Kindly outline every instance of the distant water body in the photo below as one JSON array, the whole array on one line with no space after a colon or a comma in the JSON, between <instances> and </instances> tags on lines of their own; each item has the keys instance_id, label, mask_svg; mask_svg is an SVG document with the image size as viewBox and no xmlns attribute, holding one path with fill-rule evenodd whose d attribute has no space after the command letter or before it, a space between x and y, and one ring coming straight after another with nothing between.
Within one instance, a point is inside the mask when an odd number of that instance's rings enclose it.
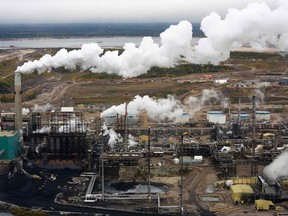
<instances>
[{"instance_id":1,"label":"distant water body","mask_svg":"<svg viewBox=\"0 0 288 216\"><path fill-rule=\"evenodd\" d=\"M97 24L48 24L26 25L22 24L14 25L0 25L0 48L4 49L13 47L26 48L78 48L82 46L82 44L89 43L98 43L102 48L113 47L122 48L125 43L134 43L137 47L145 36L151 36L156 43L160 44L160 34L168 28L172 24L168 23L99 23ZM194 23L193 26L193 37L203 37L203 33L200 29L200 24Z\"/></svg>"},{"instance_id":2,"label":"distant water body","mask_svg":"<svg viewBox=\"0 0 288 216\"><path fill-rule=\"evenodd\" d=\"M116 37L94 37L60 38L29 38L31 39L24 38L4 40L0 40L0 49L15 48L80 48L83 44L90 43L98 43L99 46L103 48L121 48L127 43L133 43L137 46L139 46L143 38L144 37L139 37L131 36L127 37L120 36ZM162 40L158 37L153 37L154 42L160 45ZM197 43L199 38L192 38L192 45Z\"/></svg>"}]
</instances>

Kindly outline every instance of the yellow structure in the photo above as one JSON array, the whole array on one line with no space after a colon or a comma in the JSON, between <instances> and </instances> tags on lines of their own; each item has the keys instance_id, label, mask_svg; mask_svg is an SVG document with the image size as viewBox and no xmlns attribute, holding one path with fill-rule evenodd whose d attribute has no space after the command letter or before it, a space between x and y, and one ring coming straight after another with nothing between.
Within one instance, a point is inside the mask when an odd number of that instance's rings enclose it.
<instances>
[{"instance_id":1,"label":"yellow structure","mask_svg":"<svg viewBox=\"0 0 288 216\"><path fill-rule=\"evenodd\" d=\"M248 185L253 184L257 184L258 182L258 178L256 177L248 177L246 178L234 178L230 179L233 180L233 185L242 184L246 184Z\"/></svg>"},{"instance_id":2,"label":"yellow structure","mask_svg":"<svg viewBox=\"0 0 288 216\"><path fill-rule=\"evenodd\" d=\"M274 209L275 209L275 207L272 201L268 200L258 199L259 200L255 200L255 207L257 211L264 210L269 211L267 210Z\"/></svg>"},{"instance_id":3,"label":"yellow structure","mask_svg":"<svg viewBox=\"0 0 288 216\"><path fill-rule=\"evenodd\" d=\"M148 135L140 135L139 138L139 143L148 143Z\"/></svg>"},{"instance_id":4,"label":"yellow structure","mask_svg":"<svg viewBox=\"0 0 288 216\"><path fill-rule=\"evenodd\" d=\"M261 136L263 136L263 139L270 139L274 138L275 134L271 133L265 133Z\"/></svg>"},{"instance_id":5,"label":"yellow structure","mask_svg":"<svg viewBox=\"0 0 288 216\"><path fill-rule=\"evenodd\" d=\"M230 188L232 201L234 204L245 203L245 200L243 200L242 195L246 194L251 195L255 194L254 193L253 188L252 190L251 186L243 184L239 184L237 185L232 185Z\"/></svg>"}]
</instances>

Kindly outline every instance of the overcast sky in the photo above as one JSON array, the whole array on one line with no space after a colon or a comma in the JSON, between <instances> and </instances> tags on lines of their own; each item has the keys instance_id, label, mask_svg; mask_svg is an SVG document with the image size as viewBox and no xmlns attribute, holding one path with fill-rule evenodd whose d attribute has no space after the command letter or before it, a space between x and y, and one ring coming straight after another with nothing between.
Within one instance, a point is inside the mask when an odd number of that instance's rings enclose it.
<instances>
[{"instance_id":1,"label":"overcast sky","mask_svg":"<svg viewBox=\"0 0 288 216\"><path fill-rule=\"evenodd\" d=\"M229 8L234 8L241 9L247 6L248 3L256 2L255 0L0 0L0 23L50 23L93 22L178 22L182 20L187 20L191 22L200 22L204 17L212 12L217 12L223 17ZM258 0L257 2L267 2L271 6L277 0Z\"/></svg>"}]
</instances>

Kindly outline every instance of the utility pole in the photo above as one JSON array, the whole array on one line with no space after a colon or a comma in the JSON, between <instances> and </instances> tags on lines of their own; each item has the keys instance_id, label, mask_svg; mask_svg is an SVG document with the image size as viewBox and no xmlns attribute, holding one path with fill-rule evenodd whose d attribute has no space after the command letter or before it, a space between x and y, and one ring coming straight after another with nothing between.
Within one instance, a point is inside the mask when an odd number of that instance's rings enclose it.
<instances>
[{"instance_id":1,"label":"utility pole","mask_svg":"<svg viewBox=\"0 0 288 216\"><path fill-rule=\"evenodd\" d=\"M184 145L183 147L184 143L184 136L188 134L188 132L185 132L181 134L181 138L180 159L181 172L179 173L181 173L180 182L180 215L183 215L184 214L183 199L183 177L184 173L183 166L183 158L184 150L183 152Z\"/></svg>"},{"instance_id":2,"label":"utility pole","mask_svg":"<svg viewBox=\"0 0 288 216\"><path fill-rule=\"evenodd\" d=\"M124 125L124 146L127 151L128 147L128 92L125 92L125 110Z\"/></svg>"},{"instance_id":3,"label":"utility pole","mask_svg":"<svg viewBox=\"0 0 288 216\"><path fill-rule=\"evenodd\" d=\"M256 127L256 97L257 96L253 95L253 107L252 124L252 153L251 170L251 175L254 176L257 174L258 170L258 166L256 162L255 161L255 149L256 139L255 135Z\"/></svg>"},{"instance_id":4,"label":"utility pole","mask_svg":"<svg viewBox=\"0 0 288 216\"><path fill-rule=\"evenodd\" d=\"M149 126L148 128L148 165L147 163L148 167L148 202L151 202L151 195L150 180L150 170L151 158L150 143L150 139L151 141L150 137L151 131Z\"/></svg>"},{"instance_id":5,"label":"utility pole","mask_svg":"<svg viewBox=\"0 0 288 216\"><path fill-rule=\"evenodd\" d=\"M102 175L101 173L102 182L101 180L102 184L102 201L106 200L105 199L105 195L104 192L105 194L104 187L104 159L103 161L104 153L104 143L103 136L104 132L103 127L101 131L102 135L102 143L101 158L101 163L102 173L101 171Z\"/></svg>"}]
</instances>

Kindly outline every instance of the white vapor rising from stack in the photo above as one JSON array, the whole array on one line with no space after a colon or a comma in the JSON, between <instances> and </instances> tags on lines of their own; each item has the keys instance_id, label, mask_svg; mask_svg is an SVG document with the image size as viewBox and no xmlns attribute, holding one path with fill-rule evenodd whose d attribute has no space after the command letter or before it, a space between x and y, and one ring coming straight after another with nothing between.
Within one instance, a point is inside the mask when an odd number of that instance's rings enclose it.
<instances>
[{"instance_id":1,"label":"white vapor rising from stack","mask_svg":"<svg viewBox=\"0 0 288 216\"><path fill-rule=\"evenodd\" d=\"M126 43L124 47L124 51L120 56L118 51L109 51L105 52L97 43L88 44L84 44L81 49L68 52L66 49L62 49L53 56L46 54L41 59L27 62L17 68L16 72L25 73L31 73L37 70L40 74L53 68L64 67L67 69L75 69L77 65L96 73L106 72L110 74L117 74L125 78L132 77L136 77L147 72L152 66L165 67L172 67L182 60L197 64L217 64L228 59L230 55L230 50L234 48L238 48L244 45L248 45L260 51L268 47L272 47L282 52L287 52L288 48L288 26L285 21L288 20L288 1L283 0L277 2L276 7L272 9L265 3L252 3L242 10L230 9L223 20L217 13L212 13L203 19L201 23L201 28L206 37L199 40L197 45L193 48L191 45L192 37L192 26L190 22L186 21L182 21L177 25L172 25L160 35L161 41L160 45L154 42L151 37L144 37L139 47L132 43Z\"/></svg>"},{"instance_id":2,"label":"white vapor rising from stack","mask_svg":"<svg viewBox=\"0 0 288 216\"><path fill-rule=\"evenodd\" d=\"M96 43L88 44L84 44L80 50L73 50L69 52L65 49L62 49L53 56L46 54L40 60L30 61L17 68L16 72L25 73L31 73L37 70L40 74L52 68L63 67L67 69L75 69L78 65L82 67L82 69L89 69L94 73L106 72L110 74L117 74L125 78L134 77L147 72L152 66L165 67L173 67L181 58L181 56L187 56L189 51L191 48L190 43L192 39L192 25L187 21L182 21L177 25L172 25L160 35L162 44L160 46L153 41L152 37L144 37L139 47L137 47L132 43L126 43L124 47L124 51L120 56L118 51L108 51L103 54L103 49Z\"/></svg>"},{"instance_id":3,"label":"white vapor rising from stack","mask_svg":"<svg viewBox=\"0 0 288 216\"><path fill-rule=\"evenodd\" d=\"M168 95L168 97L164 99L153 99L146 95L142 97L138 95L131 101L128 104L127 109L129 115L136 115L142 111L146 111L149 118L154 121L161 122L169 120L174 120L185 112L189 112L192 118L194 113L199 110L204 106L212 102L213 101L220 104L225 107L228 103L228 99L223 97L220 92L212 89L204 89L200 98L193 97L189 97L187 101L183 104L172 95ZM101 113L101 118L111 115L116 115L117 113L121 115L125 115L125 103L115 106L113 106Z\"/></svg>"},{"instance_id":4,"label":"white vapor rising from stack","mask_svg":"<svg viewBox=\"0 0 288 216\"><path fill-rule=\"evenodd\" d=\"M266 166L263 171L264 175L271 181L275 181L278 177L288 176L288 165L287 167L288 159L288 150L284 151L274 159L272 163Z\"/></svg>"},{"instance_id":5,"label":"white vapor rising from stack","mask_svg":"<svg viewBox=\"0 0 288 216\"><path fill-rule=\"evenodd\" d=\"M33 108L32 106L32 111L34 112L38 112L42 113L40 112L45 112L54 108L53 107L51 104L48 103L43 105L34 104Z\"/></svg>"},{"instance_id":6,"label":"white vapor rising from stack","mask_svg":"<svg viewBox=\"0 0 288 216\"><path fill-rule=\"evenodd\" d=\"M197 111L201 110L202 107L206 105L213 104L218 104L220 103L223 108L227 108L229 104L229 99L224 97L222 93L219 91L212 89L206 89L202 91L202 96L199 98L191 96L185 101L185 105L189 107L189 114L193 116Z\"/></svg>"},{"instance_id":7,"label":"white vapor rising from stack","mask_svg":"<svg viewBox=\"0 0 288 216\"><path fill-rule=\"evenodd\" d=\"M110 135L109 136L108 144L112 150L113 148L114 150L115 144L116 146L118 142L119 143L123 142L123 138L120 133L117 134L112 128L108 129L107 125L106 124L102 125L103 135L104 136ZM133 137L130 133L128 136L128 147L132 147L138 144L139 143L135 141L135 137Z\"/></svg>"},{"instance_id":8,"label":"white vapor rising from stack","mask_svg":"<svg viewBox=\"0 0 288 216\"><path fill-rule=\"evenodd\" d=\"M166 120L171 120L175 118L176 116L180 116L183 112L182 104L181 104L179 100L175 99L175 98L169 94L167 98L163 99L155 99L151 98L147 95L146 95L142 97L138 95L133 99L133 100L129 102L127 107L129 116L130 115L136 115L141 111L146 111L149 118L160 122ZM113 106L101 113L101 119L105 116L118 114L123 115L125 114L125 103L124 103L117 106Z\"/></svg>"},{"instance_id":9,"label":"white vapor rising from stack","mask_svg":"<svg viewBox=\"0 0 288 216\"><path fill-rule=\"evenodd\" d=\"M201 29L207 37L199 40L191 57L189 62L204 64L209 63L216 64L229 58L231 49L240 47L244 45L249 45L253 48L260 51L266 48L271 47L283 52L287 52L288 48L288 26L284 20L288 20L288 1L277 1L277 5L275 9L271 9L266 3L255 3L249 4L246 8L241 10L234 9L230 9L223 20L217 13L212 13L201 21Z\"/></svg>"}]
</instances>

